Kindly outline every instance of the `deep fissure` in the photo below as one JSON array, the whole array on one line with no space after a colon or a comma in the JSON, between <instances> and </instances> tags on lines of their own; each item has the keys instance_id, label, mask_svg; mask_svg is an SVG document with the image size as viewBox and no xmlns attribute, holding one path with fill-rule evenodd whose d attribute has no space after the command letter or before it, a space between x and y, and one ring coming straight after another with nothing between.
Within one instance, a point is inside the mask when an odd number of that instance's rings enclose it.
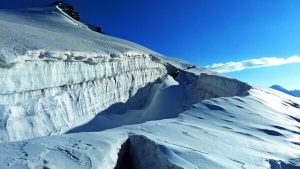
<instances>
[{"instance_id":1,"label":"deep fissure","mask_svg":"<svg viewBox=\"0 0 300 169\"><path fill-rule=\"evenodd\" d=\"M134 160L136 160L132 158L131 151L131 142L129 137L121 146L121 147L118 153L118 158L117 163L114 169L136 169L133 163Z\"/></svg>"}]
</instances>

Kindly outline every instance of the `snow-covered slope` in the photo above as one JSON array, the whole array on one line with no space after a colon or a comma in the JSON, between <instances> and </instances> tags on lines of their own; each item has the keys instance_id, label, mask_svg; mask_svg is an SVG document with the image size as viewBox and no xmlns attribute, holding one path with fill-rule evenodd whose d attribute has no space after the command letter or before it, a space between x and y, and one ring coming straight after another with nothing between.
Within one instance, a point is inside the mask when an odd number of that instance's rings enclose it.
<instances>
[{"instance_id":1,"label":"snow-covered slope","mask_svg":"<svg viewBox=\"0 0 300 169\"><path fill-rule=\"evenodd\" d=\"M274 89L290 95L292 96L299 97L300 97L300 90L288 90L281 86L277 85L273 85L269 88L273 88Z\"/></svg>"},{"instance_id":2,"label":"snow-covered slope","mask_svg":"<svg viewBox=\"0 0 300 169\"><path fill-rule=\"evenodd\" d=\"M1 115L0 142L24 139L52 134L61 133L68 130L72 127L90 119L110 105L120 102L126 102L138 89L147 85L164 76L167 72L165 67L160 61L152 59L152 52L129 42L94 32L82 26L54 7L14 11L0 11L0 62L0 93Z\"/></svg>"},{"instance_id":3,"label":"snow-covered slope","mask_svg":"<svg viewBox=\"0 0 300 169\"><path fill-rule=\"evenodd\" d=\"M51 136L25 141L0 144L0 168L22 168L26 167L33 168L114 168L120 168L131 165L137 168L214 168L227 168L231 169L238 168L299 168L300 146L300 120L299 115L300 101L270 89L251 89L249 96L224 97L201 101L194 104L175 118L153 121L142 124L125 126L99 132L78 133L56 136Z\"/></svg>"},{"instance_id":4,"label":"snow-covered slope","mask_svg":"<svg viewBox=\"0 0 300 169\"><path fill-rule=\"evenodd\" d=\"M193 65L184 61L163 56L139 45L92 31L85 25L73 19L56 7L17 10L0 10L0 143L0 168L106 168L150 168L231 168L300 168L300 100L269 88L254 87L245 83Z\"/></svg>"}]
</instances>

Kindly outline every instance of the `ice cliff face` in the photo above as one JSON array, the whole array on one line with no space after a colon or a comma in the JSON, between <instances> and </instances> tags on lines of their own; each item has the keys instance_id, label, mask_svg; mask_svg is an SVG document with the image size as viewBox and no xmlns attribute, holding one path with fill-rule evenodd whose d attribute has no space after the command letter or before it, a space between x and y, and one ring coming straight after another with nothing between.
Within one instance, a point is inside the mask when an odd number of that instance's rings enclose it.
<instances>
[{"instance_id":1,"label":"ice cliff face","mask_svg":"<svg viewBox=\"0 0 300 169\"><path fill-rule=\"evenodd\" d=\"M191 72L185 71L180 71L178 76L177 77L178 81L179 81L186 84L187 95L189 98L189 100L191 100L195 103L202 100L207 99L222 97L243 96L249 95L248 94L248 92L252 87L246 83L237 80L222 76L213 74L208 74L204 72L199 75L196 74ZM197 92L194 91L196 90Z\"/></svg>"},{"instance_id":2,"label":"ice cliff face","mask_svg":"<svg viewBox=\"0 0 300 169\"><path fill-rule=\"evenodd\" d=\"M116 103L125 102L135 94L137 90L162 77L167 73L165 66L159 61L153 59L152 53L142 48L138 48L128 42L107 36L95 33L84 27L78 26L79 22L72 20L55 8L48 8L44 9L38 9L22 10L14 12L10 11L0 11L0 33L0 44L1 48L0 57L1 64L0 69L0 90L1 118L0 141L3 142L61 133L88 120L103 110Z\"/></svg>"},{"instance_id":3,"label":"ice cliff face","mask_svg":"<svg viewBox=\"0 0 300 169\"><path fill-rule=\"evenodd\" d=\"M87 120L103 110L116 103L121 102L125 102L135 94L139 88L145 87L148 83L152 83L166 74L166 68L160 63L152 61L149 57L143 56L136 56L134 57L125 57L108 61L104 61L100 64L88 64L81 62L59 62L29 61L21 65L17 65L9 69L2 68L1 73L4 77L1 85L3 90L0 96L0 101L2 105L2 114L1 141L8 141L17 140L52 134L62 133L82 122L81 118L86 118Z\"/></svg>"},{"instance_id":4,"label":"ice cliff face","mask_svg":"<svg viewBox=\"0 0 300 169\"><path fill-rule=\"evenodd\" d=\"M0 168L79 168L134 168L150 169L157 168L228 168L232 169L239 168L299 168L300 164L300 100L271 89L255 87L240 81L210 71L180 60L166 57L133 43L94 32L86 25L73 19L57 7L40 8L12 11L0 10Z\"/></svg>"}]
</instances>

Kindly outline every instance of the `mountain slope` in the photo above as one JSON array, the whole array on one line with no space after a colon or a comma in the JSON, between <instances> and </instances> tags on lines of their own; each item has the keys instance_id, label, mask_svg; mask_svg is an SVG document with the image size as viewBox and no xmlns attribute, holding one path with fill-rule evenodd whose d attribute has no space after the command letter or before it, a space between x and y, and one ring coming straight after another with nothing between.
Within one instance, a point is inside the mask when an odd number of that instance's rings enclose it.
<instances>
[{"instance_id":1,"label":"mountain slope","mask_svg":"<svg viewBox=\"0 0 300 169\"><path fill-rule=\"evenodd\" d=\"M288 90L281 86L277 85L273 85L272 87L271 85L271 88L282 92L288 94L292 96L299 97L300 97L300 90Z\"/></svg>"},{"instance_id":2,"label":"mountain slope","mask_svg":"<svg viewBox=\"0 0 300 169\"><path fill-rule=\"evenodd\" d=\"M223 97L199 102L180 114L175 118L148 122L140 125L131 125L98 132L69 134L65 135L44 137L36 139L18 142L0 144L0 168L21 168L28 166L32 168L41 168L45 167L52 168L113 168L118 165L124 156L132 160L136 168L166 168L171 167L180 168L276 168L286 166L297 168L299 164L299 134L300 125L299 110L299 101L286 95L282 97L281 93L268 89L252 89L249 96ZM125 152L126 148L130 151Z\"/></svg>"},{"instance_id":3,"label":"mountain slope","mask_svg":"<svg viewBox=\"0 0 300 169\"><path fill-rule=\"evenodd\" d=\"M162 62L152 59L154 52L129 42L91 31L80 23L68 17L55 7L12 11L0 11L0 44L1 48L0 57L1 64L0 99L3 121L1 127L0 138L1 142L16 140L64 132L77 125L89 120L99 112L111 105L120 102L124 102L134 95L138 89L166 75L167 71ZM49 125L42 125L42 123L49 123Z\"/></svg>"},{"instance_id":4,"label":"mountain slope","mask_svg":"<svg viewBox=\"0 0 300 169\"><path fill-rule=\"evenodd\" d=\"M19 10L0 10L0 142L0 168L92 168L161 168L284 168L300 168L300 100L272 89L254 87L238 80L221 75L180 60L166 57L139 45L92 31L84 24L69 17L57 7L40 8Z\"/></svg>"}]
</instances>

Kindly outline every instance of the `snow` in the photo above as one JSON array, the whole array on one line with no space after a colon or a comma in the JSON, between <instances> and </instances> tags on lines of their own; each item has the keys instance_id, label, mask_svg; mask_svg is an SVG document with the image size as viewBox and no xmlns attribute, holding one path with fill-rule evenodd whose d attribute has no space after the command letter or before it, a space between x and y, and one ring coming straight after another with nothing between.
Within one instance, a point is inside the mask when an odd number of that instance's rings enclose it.
<instances>
[{"instance_id":1,"label":"snow","mask_svg":"<svg viewBox=\"0 0 300 169\"><path fill-rule=\"evenodd\" d=\"M140 124L119 127L99 132L78 133L56 136L51 136L18 142L0 144L0 168L13 168L17 166L23 167L30 163L51 168L64 168L64 166L71 166L79 168L90 168L90 160L94 167L113 168L116 164L118 152L122 144L129 138L132 145L132 156L137 160L136 165L145 168L170 166L181 168L270 168L270 159L287 164L294 161L294 165L299 164L300 151L299 146L300 141L299 134L300 123L294 119L300 119L299 108L289 105L285 105L284 102L300 104L300 101L286 95L281 95L270 89L251 89L249 96L224 97L201 101L174 118L152 121ZM94 147L89 149L87 144ZM61 159L65 159L62 166ZM43 164L43 160L48 161Z\"/></svg>"},{"instance_id":2,"label":"snow","mask_svg":"<svg viewBox=\"0 0 300 169\"><path fill-rule=\"evenodd\" d=\"M50 59L59 59L59 57L64 57L64 55L52 55L52 53L62 52L65 53L74 53L78 52L92 58L98 57L125 56L129 55L133 56L137 54L149 54L153 53L149 50L127 41L101 34L88 29L87 27L78 26L78 22L65 16L56 8L52 8L38 8L22 10L1 10L0 15L1 33L0 37L1 51L0 59L3 66L10 66L15 63L21 62L28 59L31 60L40 60L36 58L42 52L50 55Z\"/></svg>"},{"instance_id":3,"label":"snow","mask_svg":"<svg viewBox=\"0 0 300 169\"><path fill-rule=\"evenodd\" d=\"M4 131L0 135L0 140L4 141L13 140L17 140L58 133L62 133L74 126L79 125L82 118L86 118L91 119L99 112L106 109L111 105L120 102L125 102L136 93L138 89L145 86L166 74L166 72L161 65L145 59L135 60L134 59L128 60L124 59L113 63L112 67L109 63L102 65L91 66L82 64L68 64L64 67L65 63L61 62L50 64L49 69L45 66L41 73L46 72L50 76L44 76L44 78L35 77L33 81L28 83L27 76L22 76L15 80L21 80L25 84L32 84L39 83L39 86L43 85L42 80L48 81L45 85L52 83L70 81L76 82L75 84L66 85L25 92L21 92L0 96L3 105L7 111L3 112L8 116L3 123L2 130ZM70 74L68 78L64 75L55 71L60 69L54 69L58 63L63 73ZM85 81L78 83L77 80L85 79L89 77L95 80ZM14 73L18 72L8 69ZM52 125L41 125L47 123ZM142 63L148 63L143 66ZM101 76L104 71L106 73ZM34 85L29 86L34 88ZM77 75L75 71L79 72ZM78 76L81 72L83 74Z\"/></svg>"},{"instance_id":4,"label":"snow","mask_svg":"<svg viewBox=\"0 0 300 169\"><path fill-rule=\"evenodd\" d=\"M63 14L56 8L35 9L12 11L0 11L0 44L1 48L0 55L1 64L0 69L0 104L3 108L2 114L3 118L0 122L0 142L25 139L54 134L61 134L72 128L92 119L96 114L106 109L111 105L121 102L125 102L141 88L166 75L167 71L163 63L152 59L152 52L127 41L96 33L85 27L79 25L73 20Z\"/></svg>"},{"instance_id":5,"label":"snow","mask_svg":"<svg viewBox=\"0 0 300 169\"><path fill-rule=\"evenodd\" d=\"M238 168L300 168L300 99L282 93L269 88L256 87L180 60L163 56L137 44L91 31L83 24L69 17L56 8L45 7L39 8L13 11L5 10L0 11L0 142L0 168L49 168L53 169L70 168L120 168L130 163L135 168L214 168L218 169L223 168L233 169Z\"/></svg>"},{"instance_id":6,"label":"snow","mask_svg":"<svg viewBox=\"0 0 300 169\"><path fill-rule=\"evenodd\" d=\"M277 85L273 85L269 88L273 88L274 89L290 95L296 97L300 97L300 90L288 90L281 86Z\"/></svg>"}]
</instances>

